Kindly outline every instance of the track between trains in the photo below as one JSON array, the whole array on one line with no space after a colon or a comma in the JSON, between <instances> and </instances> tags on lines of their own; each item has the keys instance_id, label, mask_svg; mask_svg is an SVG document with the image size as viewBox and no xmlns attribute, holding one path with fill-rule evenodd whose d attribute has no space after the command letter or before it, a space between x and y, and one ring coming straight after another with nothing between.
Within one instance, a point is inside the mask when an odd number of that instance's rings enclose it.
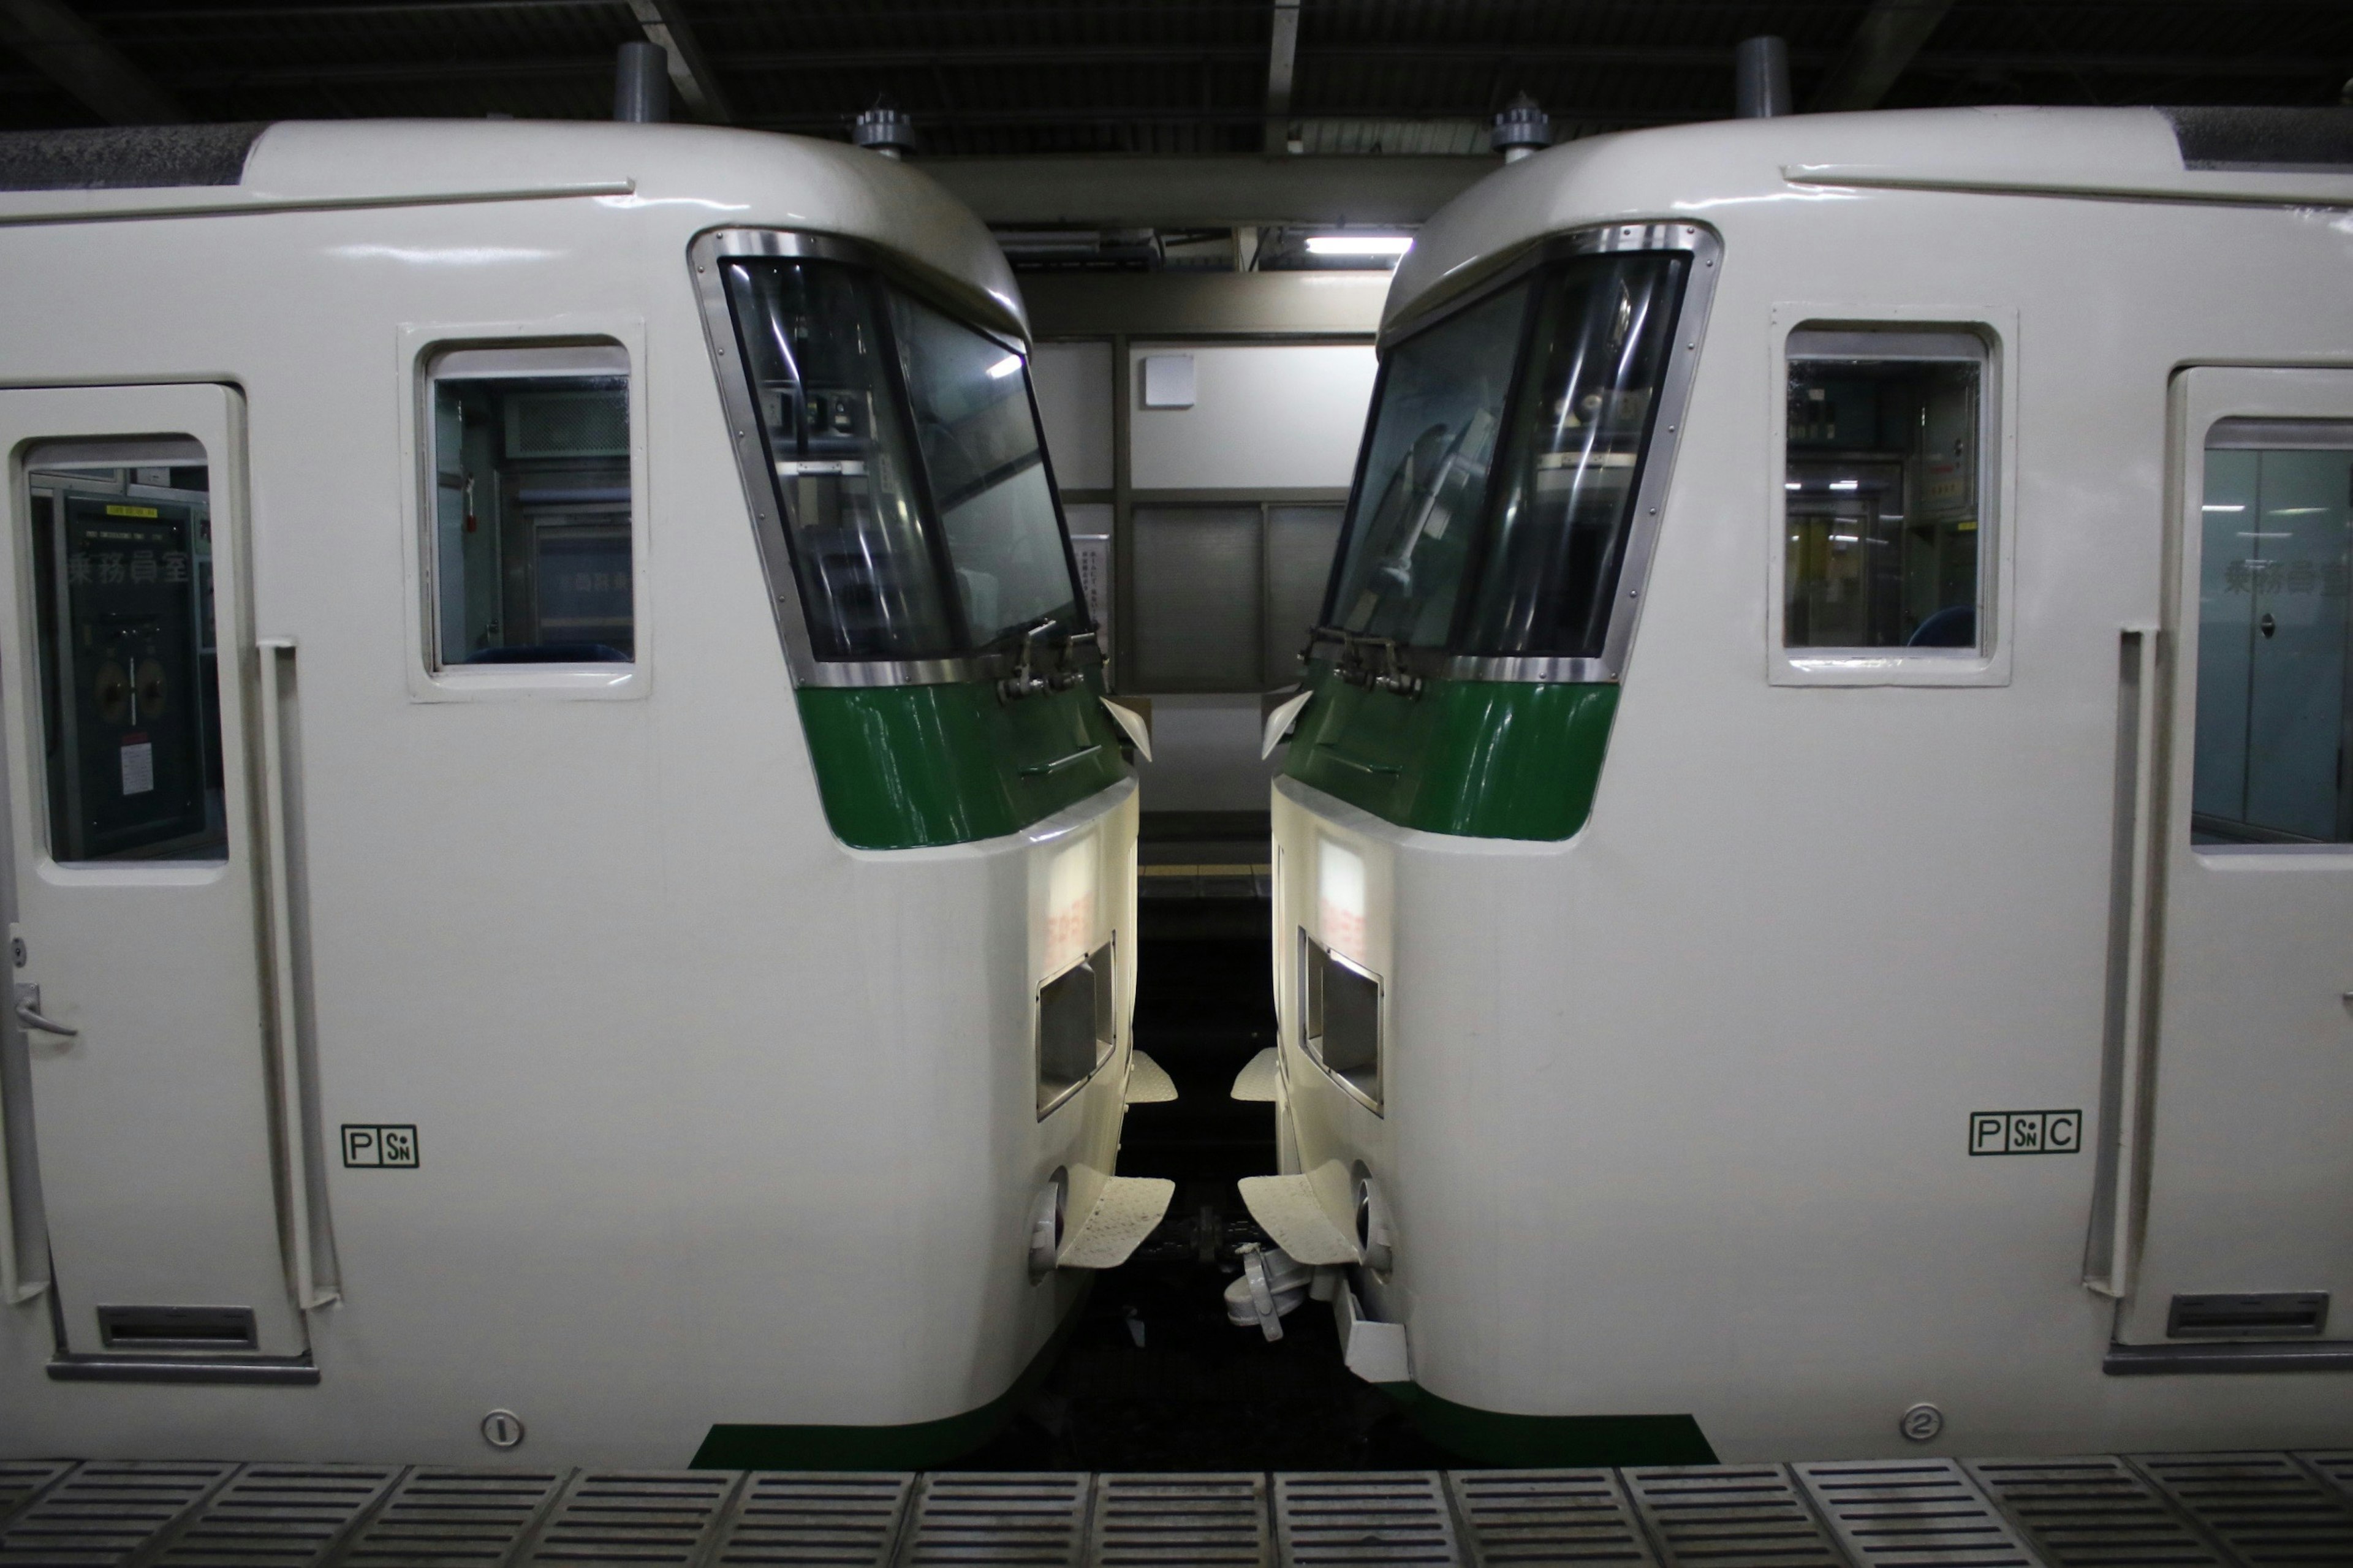
<instances>
[{"instance_id":1,"label":"track between trains","mask_svg":"<svg viewBox=\"0 0 2353 1568\"><path fill-rule=\"evenodd\" d=\"M12 1568L525 1568L818 1564L897 1568L951 1563L1099 1568L1200 1564L1207 1568L1349 1568L1361 1564L1776 1568L2222 1568L2353 1563L2353 1450L1969 1460L1940 1458L1679 1468L1175 1474L615 1471L211 1461L0 1461L0 1564Z\"/></svg>"}]
</instances>

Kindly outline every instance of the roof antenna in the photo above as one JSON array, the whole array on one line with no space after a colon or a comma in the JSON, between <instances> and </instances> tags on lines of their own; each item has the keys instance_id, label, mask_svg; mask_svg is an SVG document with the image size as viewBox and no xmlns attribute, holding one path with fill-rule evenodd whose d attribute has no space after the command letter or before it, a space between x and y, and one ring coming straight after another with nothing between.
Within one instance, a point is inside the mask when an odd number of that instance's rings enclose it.
<instances>
[{"instance_id":1,"label":"roof antenna","mask_svg":"<svg viewBox=\"0 0 2353 1568\"><path fill-rule=\"evenodd\" d=\"M1550 120L1529 94L1523 90L1492 121L1489 135L1492 149L1502 155L1506 164L1520 161L1551 145L1553 138Z\"/></svg>"},{"instance_id":2,"label":"roof antenna","mask_svg":"<svg viewBox=\"0 0 2353 1568\"><path fill-rule=\"evenodd\" d=\"M895 161L918 150L913 120L895 107L887 95L878 97L874 106L859 115L853 124L851 139L859 146L868 148Z\"/></svg>"},{"instance_id":3,"label":"roof antenna","mask_svg":"<svg viewBox=\"0 0 2353 1568\"><path fill-rule=\"evenodd\" d=\"M648 41L632 41L620 44L617 62L613 119L629 122L659 122L669 119L669 81L667 52L659 46Z\"/></svg>"},{"instance_id":4,"label":"roof antenna","mask_svg":"<svg viewBox=\"0 0 2353 1568\"><path fill-rule=\"evenodd\" d=\"M1763 118L1785 116L1793 112L1787 42L1778 36L1760 36L1743 40L1735 47L1736 116L1741 118Z\"/></svg>"}]
</instances>

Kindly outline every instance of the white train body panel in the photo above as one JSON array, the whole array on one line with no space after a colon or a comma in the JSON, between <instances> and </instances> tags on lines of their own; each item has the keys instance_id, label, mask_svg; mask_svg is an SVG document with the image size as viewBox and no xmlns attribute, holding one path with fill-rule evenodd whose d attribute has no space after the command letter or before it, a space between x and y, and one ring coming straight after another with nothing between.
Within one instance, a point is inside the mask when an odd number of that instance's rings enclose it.
<instances>
[{"instance_id":1,"label":"white train body panel","mask_svg":"<svg viewBox=\"0 0 2353 1568\"><path fill-rule=\"evenodd\" d=\"M2151 111L1983 110L1727 122L1576 142L1494 174L1426 228L1391 293L1391 321L1540 237L1608 223L1689 221L1721 237L1720 267L1590 819L1561 843L1472 837L1404 828L1290 777L1273 794L1286 1169L1364 1165L1388 1200L1395 1257L1387 1277L1357 1269L1369 1310L1406 1327L1419 1389L1472 1410L1528 1416L1689 1413L1725 1459L1919 1453L1897 1425L1915 1402L1942 1407L1941 1453L2341 1445L2353 1432L2343 1373L2104 1375L2110 1344L2161 1342L2171 1292L2353 1289L2353 865L2344 847L2200 857L2188 847L2195 569L2186 596L2168 561L2199 515L2198 433L2223 415L2353 418L2353 180L2339 173L2185 172L2171 130ZM1968 323L1991 339L1997 369L2000 543L1988 568L1991 655L1935 684L1861 668L1810 672L1779 646L1782 343L1801 321ZM2150 1131L2116 1113L2116 951L2132 906L2116 834L2135 774L2119 739L2121 632L2158 627L2162 774L2151 797ZM1380 976L1386 1106L1376 1115L1301 1047L1300 930ZM2085 1286L2100 1259L2105 1138L2147 1152L2125 1303ZM1972 1158L1972 1112L2081 1110L2081 1153ZM2310 367L2290 384L2273 369L2202 394L2188 366Z\"/></svg>"},{"instance_id":2,"label":"white train body panel","mask_svg":"<svg viewBox=\"0 0 2353 1568\"><path fill-rule=\"evenodd\" d=\"M221 409L212 485L223 589L222 685L252 694L255 637L294 643L286 713L303 1045L314 1079L314 1268L333 1303L278 1317L321 1372L311 1387L54 1381L58 1328L18 1191L17 1300L0 1308L0 1452L469 1460L486 1454L477 1424L495 1406L522 1416L533 1462L681 1465L717 1423L894 1426L955 1417L1002 1396L1076 1298L1077 1276L1028 1271L1032 1198L1057 1169L1109 1173L1116 1158L1133 971L1134 784L1124 783L1011 835L936 848L858 851L828 831L763 574L687 258L691 238L715 225L818 231L886 247L1010 333L1023 329L1008 273L978 224L919 175L842 146L679 127L277 126L262 135L240 188L10 196L0 378L8 387L154 388ZM432 339L585 334L617 339L630 354L638 643L627 678L437 690L420 663L414 353ZM1051 1116L1036 1117L1036 992L1072 935L1116 945L1120 1056ZM66 1184L140 1155L142 1128L126 1121L108 1148L73 1147L43 1119L104 1038L31 1036L29 1087L59 1272L147 1244L131 1229L66 1232ZM146 394L0 392L10 441L158 428L121 413ZM267 1163L286 1121L274 1113L269 1032L248 1016L248 1055L190 1100L236 1100ZM25 968L58 1010L101 968L56 951L26 899ZM188 954L120 952L103 970L158 1005L206 978ZM350 1169L335 1157L344 1124L414 1126L415 1169ZM267 919L252 914L202 961L266 964ZM40 775L16 728L6 737L20 822ZM286 1226L283 1178L242 1217L269 1233ZM1075 845L1092 871L1077 898L1049 884ZM62 875L20 836L18 880ZM110 209L104 221L25 223L24 213ZM127 889L182 872L107 870Z\"/></svg>"}]
</instances>

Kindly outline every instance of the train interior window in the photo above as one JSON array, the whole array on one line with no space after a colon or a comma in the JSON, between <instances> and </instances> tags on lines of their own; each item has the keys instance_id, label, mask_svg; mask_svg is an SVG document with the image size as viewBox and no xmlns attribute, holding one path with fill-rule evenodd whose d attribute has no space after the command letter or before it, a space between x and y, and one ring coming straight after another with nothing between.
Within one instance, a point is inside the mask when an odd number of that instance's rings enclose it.
<instances>
[{"instance_id":1,"label":"train interior window","mask_svg":"<svg viewBox=\"0 0 2353 1568\"><path fill-rule=\"evenodd\" d=\"M1783 644L1794 648L1978 649L1984 645L1980 624L1989 563L1987 416L1988 352L1984 341L1968 332L1799 331L1789 339L1787 386Z\"/></svg>"},{"instance_id":2,"label":"train interior window","mask_svg":"<svg viewBox=\"0 0 2353 1568\"><path fill-rule=\"evenodd\" d=\"M225 859L227 848L213 590L209 469L199 444L185 439L144 440L110 455L105 442L33 449L26 461L50 852L60 862Z\"/></svg>"},{"instance_id":3,"label":"train interior window","mask_svg":"<svg viewBox=\"0 0 2353 1568\"><path fill-rule=\"evenodd\" d=\"M2192 807L2194 843L2353 843L2353 795L2345 762L2353 706L2349 701L2348 579L2353 574L2353 422L2224 420L2211 431L2204 454Z\"/></svg>"},{"instance_id":4,"label":"train interior window","mask_svg":"<svg viewBox=\"0 0 2353 1568\"><path fill-rule=\"evenodd\" d=\"M626 663L634 660L636 635L628 361L618 344L460 349L439 355L429 373L433 661L437 666Z\"/></svg>"}]
</instances>

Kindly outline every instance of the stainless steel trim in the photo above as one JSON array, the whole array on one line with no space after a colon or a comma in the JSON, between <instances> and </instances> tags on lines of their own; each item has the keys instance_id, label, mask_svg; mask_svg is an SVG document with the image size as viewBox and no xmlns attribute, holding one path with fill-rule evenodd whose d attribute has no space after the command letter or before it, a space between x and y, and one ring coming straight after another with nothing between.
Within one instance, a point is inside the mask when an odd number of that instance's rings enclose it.
<instances>
[{"instance_id":1,"label":"stainless steel trim","mask_svg":"<svg viewBox=\"0 0 2353 1568\"><path fill-rule=\"evenodd\" d=\"M2241 1373L2310 1372L2353 1372L2353 1341L2275 1341L2262 1342L2127 1345L2112 1343L2103 1358L2102 1372L2110 1376L2195 1373Z\"/></svg>"},{"instance_id":2,"label":"stainless steel trim","mask_svg":"<svg viewBox=\"0 0 2353 1568\"><path fill-rule=\"evenodd\" d=\"M704 233L694 239L689 250L705 335L751 519L769 600L796 687L868 689L1002 679L1012 673L1018 659L1011 650L913 660L819 660L816 656L754 406L742 365L720 264L724 258L741 257L805 257L869 265L896 281L906 280L879 250L835 237L776 230L723 229ZM1026 354L1028 345L972 320L968 311L957 309L955 319Z\"/></svg>"},{"instance_id":3,"label":"stainless steel trim","mask_svg":"<svg viewBox=\"0 0 2353 1568\"><path fill-rule=\"evenodd\" d=\"M1507 682L1608 683L1622 680L1644 591L1706 328L1722 254L1722 242L1712 230L1689 223L1656 222L1603 226L1549 237L1522 258L1437 308L1410 319L1409 329L1383 333L1384 354L1398 342L1472 306L1544 264L1568 257L1620 252L1686 250L1693 260L1674 328L1675 345L1660 389L1659 404L1637 490L1617 593L1599 658L1543 655L1472 655L1431 648L1402 649L1406 668L1422 676Z\"/></svg>"},{"instance_id":4,"label":"stainless steel trim","mask_svg":"<svg viewBox=\"0 0 2353 1568\"><path fill-rule=\"evenodd\" d=\"M195 1384L261 1384L285 1385L315 1385L321 1381L320 1371L310 1355L291 1358L259 1358L146 1357L63 1353L47 1363L47 1374L52 1380L70 1382L131 1382Z\"/></svg>"}]
</instances>

